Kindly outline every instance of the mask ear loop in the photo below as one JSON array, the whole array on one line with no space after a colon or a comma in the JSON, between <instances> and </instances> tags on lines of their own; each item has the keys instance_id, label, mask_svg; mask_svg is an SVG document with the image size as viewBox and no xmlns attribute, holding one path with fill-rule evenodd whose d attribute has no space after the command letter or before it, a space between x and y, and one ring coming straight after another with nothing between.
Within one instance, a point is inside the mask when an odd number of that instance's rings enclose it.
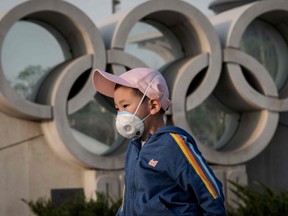
<instances>
[{"instance_id":1,"label":"mask ear loop","mask_svg":"<svg viewBox=\"0 0 288 216\"><path fill-rule=\"evenodd\" d=\"M156 75L153 79L149 84L146 89L137 107L133 115L133 119L132 117L131 123L132 121L133 120L141 105L147 93L147 92L152 84L153 84L154 80L159 76L161 75ZM143 121L151 115L149 113L149 115L145 117L142 121Z\"/></svg>"}]
</instances>

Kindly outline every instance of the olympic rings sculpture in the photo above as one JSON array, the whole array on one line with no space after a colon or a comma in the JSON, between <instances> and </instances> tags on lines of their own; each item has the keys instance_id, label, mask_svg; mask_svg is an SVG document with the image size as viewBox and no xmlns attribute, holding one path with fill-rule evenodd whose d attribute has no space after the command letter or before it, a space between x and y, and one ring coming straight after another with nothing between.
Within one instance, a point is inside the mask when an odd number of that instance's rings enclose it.
<instances>
[{"instance_id":1,"label":"olympic rings sculpture","mask_svg":"<svg viewBox=\"0 0 288 216\"><path fill-rule=\"evenodd\" d=\"M240 113L238 123L230 137L225 139L225 144L219 149L210 148L198 141L198 146L209 162L221 165L233 165L243 163L258 155L269 143L273 136L279 122L279 112L288 111L288 77L279 88L271 77L267 69L253 57L241 50L242 37L251 23L266 22L273 26L277 26L277 30L287 39L288 22L283 19L288 17L288 3L284 0L266 1L253 3L219 14L214 17L208 18L192 5L181 1L167 0L149 1L123 12L115 14L98 26L80 10L67 2L56 0L48 1L28 1L15 7L0 18L0 33L5 36L0 38L0 50L2 50L5 37L14 23L20 20L40 21L52 26L63 35L71 50L72 58L53 68L43 80L37 91L37 96L33 102L29 101L18 95L6 80L1 61L0 65L0 110L12 116L39 121L49 144L61 157L81 164L86 167L102 169L122 169L124 165L124 148L118 148L128 142L122 138L117 138L112 146L116 146L103 155L98 153L93 145L83 143L77 138L78 134L69 126L68 115L82 108L94 97L98 97L107 108L111 107L108 100L94 91L89 75L91 70L95 68L105 69L109 67L113 73L119 74L130 68L147 66L145 62L124 50L128 39L128 34L138 21L157 26L159 23L175 35L182 48L182 56L159 69L164 75L171 90L172 107L167 117L172 123L184 128L193 135L187 119L187 110L193 110L211 97L217 100L219 104L227 109ZM82 87L73 98L69 97L70 92L78 78L88 73L86 80ZM95 140L95 145L102 143ZM286 49L282 52L288 53Z\"/></svg>"}]
</instances>

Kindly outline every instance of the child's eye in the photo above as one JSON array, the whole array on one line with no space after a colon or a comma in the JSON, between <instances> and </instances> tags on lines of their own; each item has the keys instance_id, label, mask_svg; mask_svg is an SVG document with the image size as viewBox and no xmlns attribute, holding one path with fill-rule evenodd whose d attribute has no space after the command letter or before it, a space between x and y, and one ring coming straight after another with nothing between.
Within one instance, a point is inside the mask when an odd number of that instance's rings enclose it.
<instances>
[{"instance_id":1,"label":"child's eye","mask_svg":"<svg viewBox=\"0 0 288 216\"><path fill-rule=\"evenodd\" d=\"M123 107L123 108L127 108L129 105L128 104L124 104Z\"/></svg>"}]
</instances>

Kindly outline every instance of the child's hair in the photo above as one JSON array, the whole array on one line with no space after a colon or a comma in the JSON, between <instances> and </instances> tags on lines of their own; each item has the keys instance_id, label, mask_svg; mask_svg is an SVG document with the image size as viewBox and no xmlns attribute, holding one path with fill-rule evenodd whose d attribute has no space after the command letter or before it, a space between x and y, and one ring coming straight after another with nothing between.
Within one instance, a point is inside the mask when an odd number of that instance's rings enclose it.
<instances>
[{"instance_id":1,"label":"child's hair","mask_svg":"<svg viewBox=\"0 0 288 216\"><path fill-rule=\"evenodd\" d=\"M134 88L132 88L135 94L139 96L139 97L143 97L143 93L138 89ZM115 90L122 86L123 85L117 84L116 83L114 90ZM163 108L162 107L160 111L164 116L165 112ZM143 102L144 101L147 99L150 99L145 95Z\"/></svg>"},{"instance_id":2,"label":"child's hair","mask_svg":"<svg viewBox=\"0 0 288 216\"><path fill-rule=\"evenodd\" d=\"M143 97L143 93L138 89L134 88L132 88L135 94L141 96L139 97ZM114 90L115 90L122 86L123 85L117 84L116 83ZM149 97L145 96L144 100Z\"/></svg>"}]
</instances>

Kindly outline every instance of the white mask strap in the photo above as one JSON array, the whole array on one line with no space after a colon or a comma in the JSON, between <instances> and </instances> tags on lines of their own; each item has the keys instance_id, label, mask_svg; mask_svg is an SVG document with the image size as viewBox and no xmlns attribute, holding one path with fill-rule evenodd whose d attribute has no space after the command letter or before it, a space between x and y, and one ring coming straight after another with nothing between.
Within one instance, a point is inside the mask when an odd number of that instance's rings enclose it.
<instances>
[{"instance_id":1,"label":"white mask strap","mask_svg":"<svg viewBox=\"0 0 288 216\"><path fill-rule=\"evenodd\" d=\"M140 107L147 93L147 92L152 84L153 84L154 80L159 76L161 75L156 75L158 76L155 76L151 82L150 82L145 91L136 109L133 115L133 118L135 116L138 111L138 110ZM146 119L150 114L146 117L144 118Z\"/></svg>"}]
</instances>

